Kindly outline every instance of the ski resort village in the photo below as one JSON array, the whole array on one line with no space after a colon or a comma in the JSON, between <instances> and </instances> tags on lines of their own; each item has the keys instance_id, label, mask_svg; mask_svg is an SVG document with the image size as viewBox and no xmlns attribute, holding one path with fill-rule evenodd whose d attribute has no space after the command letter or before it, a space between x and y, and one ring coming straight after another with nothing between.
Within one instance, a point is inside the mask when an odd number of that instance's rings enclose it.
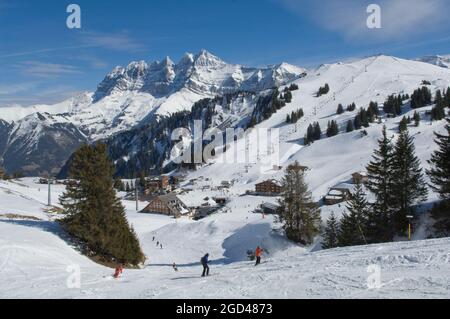
<instances>
[{"instance_id":1,"label":"ski resort village","mask_svg":"<svg viewBox=\"0 0 450 319\"><path fill-rule=\"evenodd\" d=\"M54 105L0 107L0 265L2 298L450 298L450 121L450 69L431 58L412 60L380 55L306 69L285 63L256 69L228 63L204 49L196 54L187 54L179 61L133 62L106 75L94 93L86 92Z\"/></svg>"}]
</instances>

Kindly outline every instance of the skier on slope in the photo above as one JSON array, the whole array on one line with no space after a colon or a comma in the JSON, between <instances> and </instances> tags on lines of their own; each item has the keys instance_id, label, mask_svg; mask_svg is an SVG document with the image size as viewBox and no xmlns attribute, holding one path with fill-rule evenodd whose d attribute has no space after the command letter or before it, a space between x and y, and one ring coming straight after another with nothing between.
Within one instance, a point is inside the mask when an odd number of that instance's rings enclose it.
<instances>
[{"instance_id":1,"label":"skier on slope","mask_svg":"<svg viewBox=\"0 0 450 319\"><path fill-rule=\"evenodd\" d=\"M255 265L256 266L260 264L263 251L263 249L258 246L257 247L255 251L256 262Z\"/></svg>"},{"instance_id":2,"label":"skier on slope","mask_svg":"<svg viewBox=\"0 0 450 319\"><path fill-rule=\"evenodd\" d=\"M122 275L123 269L123 267L120 263L116 268L113 277L117 279Z\"/></svg>"},{"instance_id":3,"label":"skier on slope","mask_svg":"<svg viewBox=\"0 0 450 319\"><path fill-rule=\"evenodd\" d=\"M209 262L208 257L209 259L209 253L206 254L206 255L201 258L201 263L203 267L203 270L202 277L207 276L209 276L209 268L208 264Z\"/></svg>"}]
</instances>

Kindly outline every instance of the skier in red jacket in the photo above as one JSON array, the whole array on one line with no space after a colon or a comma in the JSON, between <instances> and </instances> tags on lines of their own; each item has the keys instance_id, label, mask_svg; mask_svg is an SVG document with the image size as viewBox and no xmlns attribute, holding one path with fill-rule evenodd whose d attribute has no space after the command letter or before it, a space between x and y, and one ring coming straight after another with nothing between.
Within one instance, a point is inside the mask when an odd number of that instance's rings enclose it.
<instances>
[{"instance_id":1,"label":"skier in red jacket","mask_svg":"<svg viewBox=\"0 0 450 319\"><path fill-rule=\"evenodd\" d=\"M260 264L263 251L263 249L258 246L256 249L255 253L256 261L255 266L256 266Z\"/></svg>"},{"instance_id":2,"label":"skier in red jacket","mask_svg":"<svg viewBox=\"0 0 450 319\"><path fill-rule=\"evenodd\" d=\"M117 279L118 278L122 275L123 270L123 266L122 265L118 265L115 270L114 276L113 277Z\"/></svg>"}]
</instances>

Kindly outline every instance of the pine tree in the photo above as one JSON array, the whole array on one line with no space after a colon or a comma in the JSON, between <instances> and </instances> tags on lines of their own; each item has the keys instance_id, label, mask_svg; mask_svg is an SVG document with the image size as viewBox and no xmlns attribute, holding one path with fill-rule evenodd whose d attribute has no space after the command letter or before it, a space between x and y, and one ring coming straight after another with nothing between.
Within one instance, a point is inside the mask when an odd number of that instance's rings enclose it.
<instances>
[{"instance_id":1,"label":"pine tree","mask_svg":"<svg viewBox=\"0 0 450 319\"><path fill-rule=\"evenodd\" d=\"M444 135L435 133L436 137L435 141L439 148L433 153L429 162L431 168L427 172L432 183L431 185L432 189L438 193L442 201L434 205L431 211L431 215L435 221L433 226L436 236L445 237L450 236L450 120L447 119L448 124L446 125L447 135Z\"/></svg>"},{"instance_id":2,"label":"pine tree","mask_svg":"<svg viewBox=\"0 0 450 319\"><path fill-rule=\"evenodd\" d=\"M436 106L432 108L431 113L431 119L434 121L439 121L445 118L445 110L442 106L442 104L438 105L436 105Z\"/></svg>"},{"instance_id":3,"label":"pine tree","mask_svg":"<svg viewBox=\"0 0 450 319\"><path fill-rule=\"evenodd\" d=\"M286 123L291 123L291 117L288 113L287 115L286 119Z\"/></svg>"},{"instance_id":4,"label":"pine tree","mask_svg":"<svg viewBox=\"0 0 450 319\"><path fill-rule=\"evenodd\" d=\"M369 205L366 199L366 195L362 187L362 184L358 182L355 187L355 191L347 206L349 213L344 215L341 219L341 226L338 238L339 246L350 246L367 244L365 234L366 230L365 229L370 211Z\"/></svg>"},{"instance_id":5,"label":"pine tree","mask_svg":"<svg viewBox=\"0 0 450 319\"><path fill-rule=\"evenodd\" d=\"M395 104L395 114L397 115L401 115L402 113L403 100L401 96L399 96L401 95L397 96L397 102Z\"/></svg>"},{"instance_id":6,"label":"pine tree","mask_svg":"<svg viewBox=\"0 0 450 319\"><path fill-rule=\"evenodd\" d=\"M379 107L377 102L375 102L371 101L369 104L368 111L370 111L370 113L374 116L378 116L379 114Z\"/></svg>"},{"instance_id":7,"label":"pine tree","mask_svg":"<svg viewBox=\"0 0 450 319\"><path fill-rule=\"evenodd\" d=\"M450 200L450 120L447 119L448 124L446 125L447 135L435 133L436 138L434 142L438 145L439 149L434 152L431 157L429 161L431 168L427 172L430 178L432 185L431 184L432 189L438 193L441 199L446 200Z\"/></svg>"},{"instance_id":8,"label":"pine tree","mask_svg":"<svg viewBox=\"0 0 450 319\"><path fill-rule=\"evenodd\" d=\"M445 109L448 105L448 103L447 99L448 93L446 93L445 90L443 95L440 90L437 90L434 103L436 104L431 111L431 116L432 120L437 121L439 121L445 118Z\"/></svg>"},{"instance_id":9,"label":"pine tree","mask_svg":"<svg viewBox=\"0 0 450 319\"><path fill-rule=\"evenodd\" d=\"M411 97L411 108L415 109L416 108L420 108L431 104L432 102L432 96L431 92L428 88L424 86L424 87L418 89L414 91ZM437 93L437 98L438 100L440 95L441 97L441 93L439 90Z\"/></svg>"},{"instance_id":10,"label":"pine tree","mask_svg":"<svg viewBox=\"0 0 450 319\"><path fill-rule=\"evenodd\" d=\"M415 148L413 139L409 134L407 129L401 132L394 148L393 164L394 190L396 211L394 216L393 221L397 234L404 234L407 228L408 222L407 216L413 214L412 205L425 201L427 197L427 190L420 165L420 161L415 154Z\"/></svg>"},{"instance_id":11,"label":"pine tree","mask_svg":"<svg viewBox=\"0 0 450 319\"><path fill-rule=\"evenodd\" d=\"M415 110L413 118L415 123L415 125L417 128L420 124L421 119L420 114L416 111Z\"/></svg>"},{"instance_id":12,"label":"pine tree","mask_svg":"<svg viewBox=\"0 0 450 319\"><path fill-rule=\"evenodd\" d=\"M113 182L114 184L114 188L119 191L120 191L121 186L121 182L120 178L114 178Z\"/></svg>"},{"instance_id":13,"label":"pine tree","mask_svg":"<svg viewBox=\"0 0 450 319\"><path fill-rule=\"evenodd\" d=\"M408 123L406 117L403 117L399 124L399 131L400 133L406 131L407 131L408 127Z\"/></svg>"},{"instance_id":14,"label":"pine tree","mask_svg":"<svg viewBox=\"0 0 450 319\"><path fill-rule=\"evenodd\" d=\"M292 94L289 90L287 91L286 91L284 95L284 99L286 102L287 103L291 103L292 99Z\"/></svg>"},{"instance_id":15,"label":"pine tree","mask_svg":"<svg viewBox=\"0 0 450 319\"><path fill-rule=\"evenodd\" d=\"M373 158L367 167L368 177L369 180L367 184L368 189L374 194L376 199L371 210L367 223L367 233L368 241L373 242L382 242L393 241L394 230L391 221L394 211L394 195L393 172L393 147L391 141L387 136L387 131L384 125L382 133L382 138L378 141L379 147L374 153Z\"/></svg>"},{"instance_id":16,"label":"pine tree","mask_svg":"<svg viewBox=\"0 0 450 319\"><path fill-rule=\"evenodd\" d=\"M354 121L354 128L357 130L361 129L362 125L361 124L361 120L359 114L355 116Z\"/></svg>"},{"instance_id":17,"label":"pine tree","mask_svg":"<svg viewBox=\"0 0 450 319\"><path fill-rule=\"evenodd\" d=\"M337 121L332 120L331 122L328 122L327 132L327 136L330 137L338 135L339 131L339 128L336 122Z\"/></svg>"},{"instance_id":18,"label":"pine tree","mask_svg":"<svg viewBox=\"0 0 450 319\"><path fill-rule=\"evenodd\" d=\"M291 117L291 121L292 123L296 123L298 121L297 114L293 111L292 110Z\"/></svg>"},{"instance_id":19,"label":"pine tree","mask_svg":"<svg viewBox=\"0 0 450 319\"><path fill-rule=\"evenodd\" d=\"M339 104L337 110L337 114L340 115L338 114L343 114L345 112L344 108L342 104Z\"/></svg>"},{"instance_id":20,"label":"pine tree","mask_svg":"<svg viewBox=\"0 0 450 319\"><path fill-rule=\"evenodd\" d=\"M448 87L446 91L445 97L446 107L450 107L450 87Z\"/></svg>"},{"instance_id":21,"label":"pine tree","mask_svg":"<svg viewBox=\"0 0 450 319\"><path fill-rule=\"evenodd\" d=\"M315 122L314 125L314 130L313 137L314 135L314 140L320 140L321 138L322 132L320 126L318 122Z\"/></svg>"},{"instance_id":22,"label":"pine tree","mask_svg":"<svg viewBox=\"0 0 450 319\"><path fill-rule=\"evenodd\" d=\"M411 124L412 121L410 116L409 115L406 119L408 125Z\"/></svg>"},{"instance_id":23,"label":"pine tree","mask_svg":"<svg viewBox=\"0 0 450 319\"><path fill-rule=\"evenodd\" d=\"M307 129L307 131L305 139L305 145L312 143L314 140L314 129L312 125L313 124L310 124Z\"/></svg>"},{"instance_id":24,"label":"pine tree","mask_svg":"<svg viewBox=\"0 0 450 319\"><path fill-rule=\"evenodd\" d=\"M356 110L356 105L353 101L353 103L347 106L347 111L352 112Z\"/></svg>"},{"instance_id":25,"label":"pine tree","mask_svg":"<svg viewBox=\"0 0 450 319\"><path fill-rule=\"evenodd\" d=\"M367 109L361 108L359 114L359 116L361 121L361 125L365 127L369 127L369 119L368 114L366 110Z\"/></svg>"},{"instance_id":26,"label":"pine tree","mask_svg":"<svg viewBox=\"0 0 450 319\"><path fill-rule=\"evenodd\" d=\"M384 112L393 117L398 116L396 115L401 115L402 112L403 102L405 100L406 96L397 95L390 95L384 103L383 108ZM375 107L373 110L375 111Z\"/></svg>"},{"instance_id":27,"label":"pine tree","mask_svg":"<svg viewBox=\"0 0 450 319\"><path fill-rule=\"evenodd\" d=\"M113 185L114 166L108 157L105 143L92 146L85 145L75 152L72 161L69 174L70 179L65 192L60 199L66 215L62 222L64 229L82 242L84 251L91 256L95 256L102 261L111 262L118 262L131 265L137 265L144 261L144 256L142 252L136 235L126 219L125 210L116 194Z\"/></svg>"},{"instance_id":28,"label":"pine tree","mask_svg":"<svg viewBox=\"0 0 450 319\"><path fill-rule=\"evenodd\" d=\"M307 245L312 243L315 236L320 233L320 223L321 225L320 210L317 204L312 200L311 193L308 189L308 187L304 180L304 172L297 161L286 169L286 173L282 182L282 187L283 191L281 195L280 206L279 222L283 223L283 228L288 238L296 242Z\"/></svg>"},{"instance_id":29,"label":"pine tree","mask_svg":"<svg viewBox=\"0 0 450 319\"><path fill-rule=\"evenodd\" d=\"M322 248L325 249L329 249L333 248L338 247L339 222L337 221L336 217L333 212L327 221L323 236Z\"/></svg>"},{"instance_id":30,"label":"pine tree","mask_svg":"<svg viewBox=\"0 0 450 319\"><path fill-rule=\"evenodd\" d=\"M442 104L444 101L444 99L442 95L441 90L438 89L436 92L435 99L434 103L438 105Z\"/></svg>"},{"instance_id":31,"label":"pine tree","mask_svg":"<svg viewBox=\"0 0 450 319\"><path fill-rule=\"evenodd\" d=\"M346 132L348 133L354 131L354 128L353 123L350 119L347 123Z\"/></svg>"},{"instance_id":32,"label":"pine tree","mask_svg":"<svg viewBox=\"0 0 450 319\"><path fill-rule=\"evenodd\" d=\"M328 93L330 90L328 83L327 85L326 83L324 87L320 87L318 92L316 96L319 97L322 95L328 94Z\"/></svg>"}]
</instances>

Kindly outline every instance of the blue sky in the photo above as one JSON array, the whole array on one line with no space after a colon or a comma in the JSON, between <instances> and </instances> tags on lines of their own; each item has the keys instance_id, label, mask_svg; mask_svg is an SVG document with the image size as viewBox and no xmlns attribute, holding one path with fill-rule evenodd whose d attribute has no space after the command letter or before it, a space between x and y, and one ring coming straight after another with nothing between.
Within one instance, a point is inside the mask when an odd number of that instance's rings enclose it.
<instances>
[{"instance_id":1,"label":"blue sky","mask_svg":"<svg viewBox=\"0 0 450 319\"><path fill-rule=\"evenodd\" d=\"M92 91L108 72L116 65L125 65L134 60L159 60L169 55L176 62L186 51L195 53L202 49L207 49L228 62L254 66L278 63L284 61L308 67L323 63L382 53L408 58L432 54L450 54L450 25L446 16L450 10L450 2L446 0L325 0L321 1L305 0L136 0L121 1L79 0L66 1L62 0L0 0L0 64L2 72L0 79L0 105L16 104L54 103L84 90ZM365 24L367 17L366 8L369 3L378 3L382 10L382 29L369 30ZM79 31L66 28L66 7L72 3L80 4L82 16L82 27Z\"/></svg>"}]
</instances>

